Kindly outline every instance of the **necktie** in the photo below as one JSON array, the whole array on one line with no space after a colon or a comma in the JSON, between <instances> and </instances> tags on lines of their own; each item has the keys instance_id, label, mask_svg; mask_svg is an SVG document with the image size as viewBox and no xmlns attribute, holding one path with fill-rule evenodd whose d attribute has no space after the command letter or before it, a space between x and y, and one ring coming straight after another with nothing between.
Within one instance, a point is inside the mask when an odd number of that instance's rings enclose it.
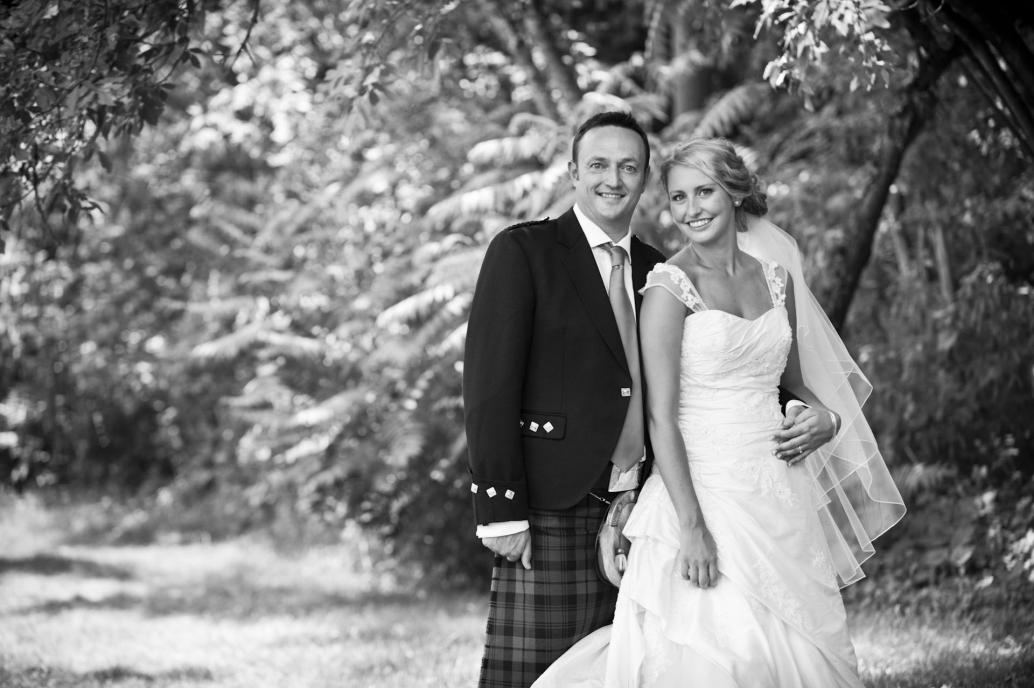
<instances>
[{"instance_id":1,"label":"necktie","mask_svg":"<svg viewBox=\"0 0 1034 688\"><path fill-rule=\"evenodd\" d=\"M620 470L627 470L636 464L642 458L644 450L644 426L640 364L636 323L632 306L625 287L624 269L626 253L624 249L609 242L606 246L611 255L612 266L609 284L609 298L616 319L632 380L628 410L620 436L611 460Z\"/></svg>"}]
</instances>

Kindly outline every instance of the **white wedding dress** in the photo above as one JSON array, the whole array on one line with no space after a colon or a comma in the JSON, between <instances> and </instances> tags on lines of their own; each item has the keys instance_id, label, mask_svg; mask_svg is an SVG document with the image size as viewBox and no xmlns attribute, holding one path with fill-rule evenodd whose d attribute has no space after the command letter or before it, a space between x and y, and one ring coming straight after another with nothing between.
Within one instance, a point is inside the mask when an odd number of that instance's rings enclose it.
<instances>
[{"instance_id":1,"label":"white wedding dress","mask_svg":"<svg viewBox=\"0 0 1034 688\"><path fill-rule=\"evenodd\" d=\"M686 274L674 265L660 264L648 276L645 289L665 288L691 309L685 320L681 354L679 424L685 442L691 475L705 521L716 542L720 577L717 586L703 590L681 578L673 568L679 544L676 512L657 470L647 479L624 532L632 541L629 565L621 585L613 624L587 636L552 665L532 688L641 688L670 687L810 688L861 687L836 576L816 509L822 498L804 465L792 467L773 456L773 435L782 421L777 389L792 341L785 303L785 271L774 263L761 260L774 306L753 321L707 308Z\"/></svg>"}]
</instances>

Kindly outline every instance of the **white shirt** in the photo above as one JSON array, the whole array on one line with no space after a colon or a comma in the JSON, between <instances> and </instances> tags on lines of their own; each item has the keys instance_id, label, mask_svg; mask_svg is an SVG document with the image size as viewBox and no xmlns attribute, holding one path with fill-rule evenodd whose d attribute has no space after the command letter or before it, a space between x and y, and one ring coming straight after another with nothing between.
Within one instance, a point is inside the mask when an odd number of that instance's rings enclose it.
<instances>
[{"instance_id":1,"label":"white shirt","mask_svg":"<svg viewBox=\"0 0 1034 688\"><path fill-rule=\"evenodd\" d=\"M627 231L623 237L615 242L597 225L589 219L576 203L573 210L590 247L600 273L601 279L608 292L612 265L611 254L606 245L612 242L626 251L626 260L624 274L625 288L631 303L635 303L630 262L631 231ZM528 520L517 520L478 525L475 532L478 538L497 537L519 533L529 528Z\"/></svg>"},{"instance_id":2,"label":"white shirt","mask_svg":"<svg viewBox=\"0 0 1034 688\"><path fill-rule=\"evenodd\" d=\"M606 245L612 242L609 236L586 216L576 204L573 209L591 249L605 287L609 290L610 276L612 269L611 254ZM635 303L630 261L631 231L627 231L622 238L612 243L624 249L626 256L624 275L625 287L630 303ZM633 313L637 316L633 307Z\"/></svg>"}]
</instances>

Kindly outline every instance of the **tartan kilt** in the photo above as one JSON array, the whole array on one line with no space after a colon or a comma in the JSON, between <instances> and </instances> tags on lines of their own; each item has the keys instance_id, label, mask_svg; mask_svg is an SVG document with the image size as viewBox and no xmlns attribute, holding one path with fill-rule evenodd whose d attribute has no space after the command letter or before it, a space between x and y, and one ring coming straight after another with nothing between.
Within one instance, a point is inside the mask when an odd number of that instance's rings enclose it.
<instances>
[{"instance_id":1,"label":"tartan kilt","mask_svg":"<svg viewBox=\"0 0 1034 688\"><path fill-rule=\"evenodd\" d=\"M561 511L529 510L532 544L532 570L527 570L520 564L496 555L493 571L486 643L478 688L528 688L549 665L581 638L612 622L618 590L597 574L595 543L597 533L608 505L588 495L583 501L569 509Z\"/></svg>"}]
</instances>

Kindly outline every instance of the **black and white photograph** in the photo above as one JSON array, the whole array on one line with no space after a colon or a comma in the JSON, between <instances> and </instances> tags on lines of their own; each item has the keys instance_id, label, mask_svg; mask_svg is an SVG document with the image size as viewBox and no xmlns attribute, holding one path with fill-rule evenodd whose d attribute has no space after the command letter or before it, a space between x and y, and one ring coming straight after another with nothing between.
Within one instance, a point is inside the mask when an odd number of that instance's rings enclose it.
<instances>
[{"instance_id":1,"label":"black and white photograph","mask_svg":"<svg viewBox=\"0 0 1034 688\"><path fill-rule=\"evenodd\" d=\"M0 5L0 688L1033 688L1034 676L1034 4L945 0L11 0Z\"/></svg>"}]
</instances>

